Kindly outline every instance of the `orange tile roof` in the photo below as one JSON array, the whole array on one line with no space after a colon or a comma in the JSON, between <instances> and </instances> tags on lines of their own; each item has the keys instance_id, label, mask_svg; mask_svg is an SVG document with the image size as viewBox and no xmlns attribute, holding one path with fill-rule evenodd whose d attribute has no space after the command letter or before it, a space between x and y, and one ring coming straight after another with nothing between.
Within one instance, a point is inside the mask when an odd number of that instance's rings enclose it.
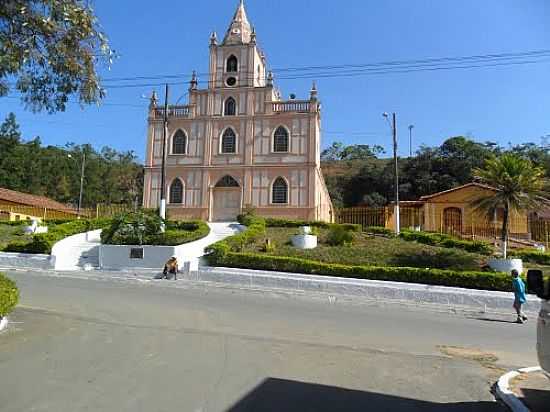
<instances>
[{"instance_id":1,"label":"orange tile roof","mask_svg":"<svg viewBox=\"0 0 550 412\"><path fill-rule=\"evenodd\" d=\"M75 209L69 206L43 196L34 195L11 190L4 188L0 188L0 201L4 200L10 202L25 206L44 208L71 213L76 213Z\"/></svg>"},{"instance_id":2,"label":"orange tile roof","mask_svg":"<svg viewBox=\"0 0 550 412\"><path fill-rule=\"evenodd\" d=\"M496 189L490 186L475 182L471 182L454 188L436 193L429 195L422 196L421 195L420 200L425 200L442 195L469 187L473 186L493 191L497 191Z\"/></svg>"}]
</instances>

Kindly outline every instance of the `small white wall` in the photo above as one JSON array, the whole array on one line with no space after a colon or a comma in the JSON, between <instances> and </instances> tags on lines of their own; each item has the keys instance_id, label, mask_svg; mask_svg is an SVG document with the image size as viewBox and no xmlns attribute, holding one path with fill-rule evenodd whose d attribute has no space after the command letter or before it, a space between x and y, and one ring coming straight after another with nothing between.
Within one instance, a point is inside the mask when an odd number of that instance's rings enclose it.
<instances>
[{"instance_id":1,"label":"small white wall","mask_svg":"<svg viewBox=\"0 0 550 412\"><path fill-rule=\"evenodd\" d=\"M173 256L177 255L175 246L155 246L101 245L99 249L99 263L101 269L118 270L142 268L162 270L167 260ZM130 251L134 248L144 248L143 259L130 259Z\"/></svg>"}]
</instances>

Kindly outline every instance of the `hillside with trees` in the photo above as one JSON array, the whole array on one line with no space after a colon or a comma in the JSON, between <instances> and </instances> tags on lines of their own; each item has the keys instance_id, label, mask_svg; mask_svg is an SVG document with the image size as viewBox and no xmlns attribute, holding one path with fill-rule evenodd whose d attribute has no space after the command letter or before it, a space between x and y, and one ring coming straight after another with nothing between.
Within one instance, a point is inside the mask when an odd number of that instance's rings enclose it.
<instances>
[{"instance_id":1,"label":"hillside with trees","mask_svg":"<svg viewBox=\"0 0 550 412\"><path fill-rule=\"evenodd\" d=\"M535 165L543 168L548 176L550 172L550 154L548 146L530 143L504 148L492 142L480 143L462 136L448 138L440 147L421 147L412 158L399 158L400 190L400 200L416 200L421 196L449 189L472 181L474 169L482 167L487 159L493 156L508 152L515 153L532 161ZM345 146L341 143L337 142L322 152L322 170L335 207L370 206L383 206L394 199L393 180L394 173L393 159L379 157L384 152L378 146L359 145Z\"/></svg>"},{"instance_id":2,"label":"hillside with trees","mask_svg":"<svg viewBox=\"0 0 550 412\"><path fill-rule=\"evenodd\" d=\"M138 163L136 155L132 152L121 152L109 147L104 147L98 151L89 144L83 145L68 143L63 147L43 145L39 137L28 140L23 138L14 114L10 113L0 126L0 187L49 197L63 203L77 204L79 195L82 157L86 155L83 201L83 207L94 206L99 203L116 204L122 203L131 204L135 202L141 204L143 173L142 165Z\"/></svg>"}]
</instances>

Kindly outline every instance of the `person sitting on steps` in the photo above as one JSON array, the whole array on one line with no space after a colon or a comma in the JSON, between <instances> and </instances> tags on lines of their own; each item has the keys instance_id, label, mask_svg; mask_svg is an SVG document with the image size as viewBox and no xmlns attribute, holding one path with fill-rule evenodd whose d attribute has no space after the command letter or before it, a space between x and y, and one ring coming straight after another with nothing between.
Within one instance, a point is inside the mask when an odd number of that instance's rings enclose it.
<instances>
[{"instance_id":1,"label":"person sitting on steps","mask_svg":"<svg viewBox=\"0 0 550 412\"><path fill-rule=\"evenodd\" d=\"M177 274L179 270L178 265L177 259L174 255L165 263L163 271L163 278L168 279L168 274L173 275L175 281L177 278Z\"/></svg>"}]
</instances>

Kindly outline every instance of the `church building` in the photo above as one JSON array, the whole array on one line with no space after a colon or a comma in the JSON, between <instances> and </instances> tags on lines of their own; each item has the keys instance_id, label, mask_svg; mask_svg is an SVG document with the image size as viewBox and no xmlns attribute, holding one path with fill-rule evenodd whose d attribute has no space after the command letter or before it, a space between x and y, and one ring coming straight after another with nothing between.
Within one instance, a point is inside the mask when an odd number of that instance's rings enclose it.
<instances>
[{"instance_id":1,"label":"church building","mask_svg":"<svg viewBox=\"0 0 550 412\"><path fill-rule=\"evenodd\" d=\"M254 208L259 215L305 220L332 221L334 214L330 198L320 168L320 104L314 83L307 99L299 100L292 96L286 101L274 84L273 75L268 69L265 55L258 46L255 30L249 22L242 0L221 43L214 32L210 37L209 76L204 88L200 88L198 76L194 72L189 87L188 104L168 106L168 123L166 137L166 183L167 215L172 219L201 219L211 221L233 221L244 208ZM153 92L149 110L144 186L144 208L159 208L160 202L163 148L164 107Z\"/></svg>"}]
</instances>

